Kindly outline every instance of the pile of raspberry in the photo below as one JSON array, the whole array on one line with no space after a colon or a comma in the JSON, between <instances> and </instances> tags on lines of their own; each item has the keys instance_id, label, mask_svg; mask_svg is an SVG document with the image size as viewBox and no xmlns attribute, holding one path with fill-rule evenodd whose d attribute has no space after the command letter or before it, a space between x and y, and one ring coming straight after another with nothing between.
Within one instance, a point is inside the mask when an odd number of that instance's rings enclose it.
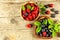
<instances>
[{"instance_id":1,"label":"pile of raspberry","mask_svg":"<svg viewBox=\"0 0 60 40\"><path fill-rule=\"evenodd\" d=\"M21 11L22 9L21 13L22 11L22 16L25 20L30 21L31 21L37 18L38 14L39 14L39 10L38 6L33 3L28 3L24 5L23 4Z\"/></svg>"}]
</instances>

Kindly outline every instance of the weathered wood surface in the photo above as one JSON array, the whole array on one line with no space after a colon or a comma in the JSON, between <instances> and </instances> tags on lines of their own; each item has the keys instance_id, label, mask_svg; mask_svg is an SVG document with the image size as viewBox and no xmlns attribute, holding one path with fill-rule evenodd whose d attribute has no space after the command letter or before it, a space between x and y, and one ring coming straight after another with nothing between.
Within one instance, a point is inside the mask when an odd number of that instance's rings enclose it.
<instances>
[{"instance_id":1,"label":"weathered wood surface","mask_svg":"<svg viewBox=\"0 0 60 40\"><path fill-rule=\"evenodd\" d=\"M20 0L22 1L18 0L0 0L0 40L4 40L5 37L9 37L10 39L11 40L60 40L60 38L56 37L57 38L47 39L38 39L33 36L33 28L30 29L26 28L26 24L30 23L31 22L27 22L24 20L23 19L20 15L21 13L20 12L20 8L22 4L22 3L19 2L31 1L29 0L22 0L24 1ZM41 1L41 3L47 4L47 3L53 3L54 5L54 7L55 9L60 11L60 2L57 2L56 0L53 2L54 1L51 2L51 0L49 2L48 0L44 1L43 2L42 0ZM54 19L60 20L60 14L56 15L56 18ZM37 1L37 0L34 0L36 3ZM40 0L38 0L38 4L40 1ZM10 2L7 2L8 1ZM15 2L16 2L16 3L15 4ZM47 2L47 1L48 1L48 2Z\"/></svg>"}]
</instances>

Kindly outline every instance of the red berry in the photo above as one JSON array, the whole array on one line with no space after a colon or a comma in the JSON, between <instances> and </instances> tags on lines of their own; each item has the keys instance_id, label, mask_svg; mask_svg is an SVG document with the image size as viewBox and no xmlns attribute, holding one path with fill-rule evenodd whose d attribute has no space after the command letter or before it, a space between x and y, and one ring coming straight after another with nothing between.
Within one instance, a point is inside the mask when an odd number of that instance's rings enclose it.
<instances>
[{"instance_id":1,"label":"red berry","mask_svg":"<svg viewBox=\"0 0 60 40\"><path fill-rule=\"evenodd\" d=\"M22 15L24 19L25 17L26 19L26 16Z\"/></svg>"},{"instance_id":2,"label":"red berry","mask_svg":"<svg viewBox=\"0 0 60 40\"><path fill-rule=\"evenodd\" d=\"M49 4L49 7L53 7L53 4Z\"/></svg>"},{"instance_id":3,"label":"red berry","mask_svg":"<svg viewBox=\"0 0 60 40\"><path fill-rule=\"evenodd\" d=\"M38 11L38 7L33 7L35 8L33 9Z\"/></svg>"},{"instance_id":4,"label":"red berry","mask_svg":"<svg viewBox=\"0 0 60 40\"><path fill-rule=\"evenodd\" d=\"M30 13L30 9L27 8L27 12Z\"/></svg>"},{"instance_id":5,"label":"red berry","mask_svg":"<svg viewBox=\"0 0 60 40\"><path fill-rule=\"evenodd\" d=\"M46 36L47 33L45 32L43 32L43 36Z\"/></svg>"},{"instance_id":6,"label":"red berry","mask_svg":"<svg viewBox=\"0 0 60 40\"><path fill-rule=\"evenodd\" d=\"M33 26L31 24L27 24L27 28L31 28Z\"/></svg>"},{"instance_id":7,"label":"red berry","mask_svg":"<svg viewBox=\"0 0 60 40\"><path fill-rule=\"evenodd\" d=\"M34 14L32 14L33 19L35 19L36 15Z\"/></svg>"},{"instance_id":8,"label":"red berry","mask_svg":"<svg viewBox=\"0 0 60 40\"><path fill-rule=\"evenodd\" d=\"M32 3L29 5L34 6L34 4Z\"/></svg>"},{"instance_id":9,"label":"red berry","mask_svg":"<svg viewBox=\"0 0 60 40\"><path fill-rule=\"evenodd\" d=\"M23 12L24 15L26 12L26 10L21 11Z\"/></svg>"},{"instance_id":10,"label":"red berry","mask_svg":"<svg viewBox=\"0 0 60 40\"><path fill-rule=\"evenodd\" d=\"M33 18L32 16L28 16L28 17L31 21Z\"/></svg>"},{"instance_id":11,"label":"red berry","mask_svg":"<svg viewBox=\"0 0 60 40\"><path fill-rule=\"evenodd\" d=\"M50 14L50 11L48 10L47 9L46 14Z\"/></svg>"},{"instance_id":12,"label":"red berry","mask_svg":"<svg viewBox=\"0 0 60 40\"><path fill-rule=\"evenodd\" d=\"M29 19L30 18L26 17L26 20L29 21Z\"/></svg>"}]
</instances>

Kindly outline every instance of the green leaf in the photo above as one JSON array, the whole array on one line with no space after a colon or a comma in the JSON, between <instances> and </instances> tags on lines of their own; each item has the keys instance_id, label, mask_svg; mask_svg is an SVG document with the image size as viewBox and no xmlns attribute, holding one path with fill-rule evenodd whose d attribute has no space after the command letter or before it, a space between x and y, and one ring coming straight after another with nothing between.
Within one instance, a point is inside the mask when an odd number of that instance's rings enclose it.
<instances>
[{"instance_id":1,"label":"green leaf","mask_svg":"<svg viewBox=\"0 0 60 40\"><path fill-rule=\"evenodd\" d=\"M46 11L46 9L47 8L43 7L42 6L41 11Z\"/></svg>"},{"instance_id":2,"label":"green leaf","mask_svg":"<svg viewBox=\"0 0 60 40\"><path fill-rule=\"evenodd\" d=\"M33 10L35 8L33 7L30 9Z\"/></svg>"},{"instance_id":3,"label":"green leaf","mask_svg":"<svg viewBox=\"0 0 60 40\"><path fill-rule=\"evenodd\" d=\"M26 6L28 7L26 8L31 9L31 6L29 5Z\"/></svg>"},{"instance_id":4,"label":"green leaf","mask_svg":"<svg viewBox=\"0 0 60 40\"><path fill-rule=\"evenodd\" d=\"M39 6L40 8L44 7L44 4L39 4Z\"/></svg>"},{"instance_id":5,"label":"green leaf","mask_svg":"<svg viewBox=\"0 0 60 40\"><path fill-rule=\"evenodd\" d=\"M49 25L48 28L53 28L53 25Z\"/></svg>"},{"instance_id":6,"label":"green leaf","mask_svg":"<svg viewBox=\"0 0 60 40\"><path fill-rule=\"evenodd\" d=\"M52 37L55 37L56 35L56 31L55 33L53 29L52 33Z\"/></svg>"},{"instance_id":7,"label":"green leaf","mask_svg":"<svg viewBox=\"0 0 60 40\"><path fill-rule=\"evenodd\" d=\"M45 12L43 11L39 12L42 14L45 14Z\"/></svg>"},{"instance_id":8,"label":"green leaf","mask_svg":"<svg viewBox=\"0 0 60 40\"><path fill-rule=\"evenodd\" d=\"M58 24L54 24L54 29L57 33L59 29L59 28Z\"/></svg>"},{"instance_id":9,"label":"green leaf","mask_svg":"<svg viewBox=\"0 0 60 40\"><path fill-rule=\"evenodd\" d=\"M41 24L41 23L37 21L33 23L35 24L33 25L40 26Z\"/></svg>"},{"instance_id":10,"label":"green leaf","mask_svg":"<svg viewBox=\"0 0 60 40\"><path fill-rule=\"evenodd\" d=\"M54 20L48 19L48 24L53 25L54 22L52 21Z\"/></svg>"},{"instance_id":11,"label":"green leaf","mask_svg":"<svg viewBox=\"0 0 60 40\"><path fill-rule=\"evenodd\" d=\"M26 7L22 6L22 10L25 10L25 8Z\"/></svg>"},{"instance_id":12,"label":"green leaf","mask_svg":"<svg viewBox=\"0 0 60 40\"><path fill-rule=\"evenodd\" d=\"M43 20L42 24L48 25L47 24L47 20Z\"/></svg>"},{"instance_id":13,"label":"green leaf","mask_svg":"<svg viewBox=\"0 0 60 40\"><path fill-rule=\"evenodd\" d=\"M41 27L37 27L36 32L37 33L39 33L41 31Z\"/></svg>"}]
</instances>

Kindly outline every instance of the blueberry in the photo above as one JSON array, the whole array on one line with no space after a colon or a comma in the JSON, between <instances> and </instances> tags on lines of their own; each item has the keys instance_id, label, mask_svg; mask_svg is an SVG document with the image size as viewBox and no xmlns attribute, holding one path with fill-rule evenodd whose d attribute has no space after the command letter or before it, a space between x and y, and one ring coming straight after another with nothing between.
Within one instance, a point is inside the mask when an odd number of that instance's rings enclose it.
<instances>
[{"instance_id":1,"label":"blueberry","mask_svg":"<svg viewBox=\"0 0 60 40\"><path fill-rule=\"evenodd\" d=\"M46 25L42 25L40 26L44 28L45 26Z\"/></svg>"},{"instance_id":2,"label":"blueberry","mask_svg":"<svg viewBox=\"0 0 60 40\"><path fill-rule=\"evenodd\" d=\"M26 16L28 16L28 13L23 14Z\"/></svg>"},{"instance_id":3,"label":"blueberry","mask_svg":"<svg viewBox=\"0 0 60 40\"><path fill-rule=\"evenodd\" d=\"M50 9L50 10L54 12L55 9L54 8Z\"/></svg>"},{"instance_id":4,"label":"blueberry","mask_svg":"<svg viewBox=\"0 0 60 40\"><path fill-rule=\"evenodd\" d=\"M46 29L42 29L42 32L46 31L44 30Z\"/></svg>"},{"instance_id":5,"label":"blueberry","mask_svg":"<svg viewBox=\"0 0 60 40\"><path fill-rule=\"evenodd\" d=\"M54 18L55 18L55 14L51 14L51 17Z\"/></svg>"},{"instance_id":6,"label":"blueberry","mask_svg":"<svg viewBox=\"0 0 60 40\"><path fill-rule=\"evenodd\" d=\"M59 11L55 11L55 14L59 14Z\"/></svg>"},{"instance_id":7,"label":"blueberry","mask_svg":"<svg viewBox=\"0 0 60 40\"><path fill-rule=\"evenodd\" d=\"M40 35L41 36L42 36L41 32Z\"/></svg>"},{"instance_id":8,"label":"blueberry","mask_svg":"<svg viewBox=\"0 0 60 40\"><path fill-rule=\"evenodd\" d=\"M50 37L49 33L48 35L47 33L46 37Z\"/></svg>"},{"instance_id":9,"label":"blueberry","mask_svg":"<svg viewBox=\"0 0 60 40\"><path fill-rule=\"evenodd\" d=\"M49 32L49 30L46 30L46 32Z\"/></svg>"},{"instance_id":10,"label":"blueberry","mask_svg":"<svg viewBox=\"0 0 60 40\"><path fill-rule=\"evenodd\" d=\"M50 6L47 5L43 5L47 8Z\"/></svg>"}]
</instances>

